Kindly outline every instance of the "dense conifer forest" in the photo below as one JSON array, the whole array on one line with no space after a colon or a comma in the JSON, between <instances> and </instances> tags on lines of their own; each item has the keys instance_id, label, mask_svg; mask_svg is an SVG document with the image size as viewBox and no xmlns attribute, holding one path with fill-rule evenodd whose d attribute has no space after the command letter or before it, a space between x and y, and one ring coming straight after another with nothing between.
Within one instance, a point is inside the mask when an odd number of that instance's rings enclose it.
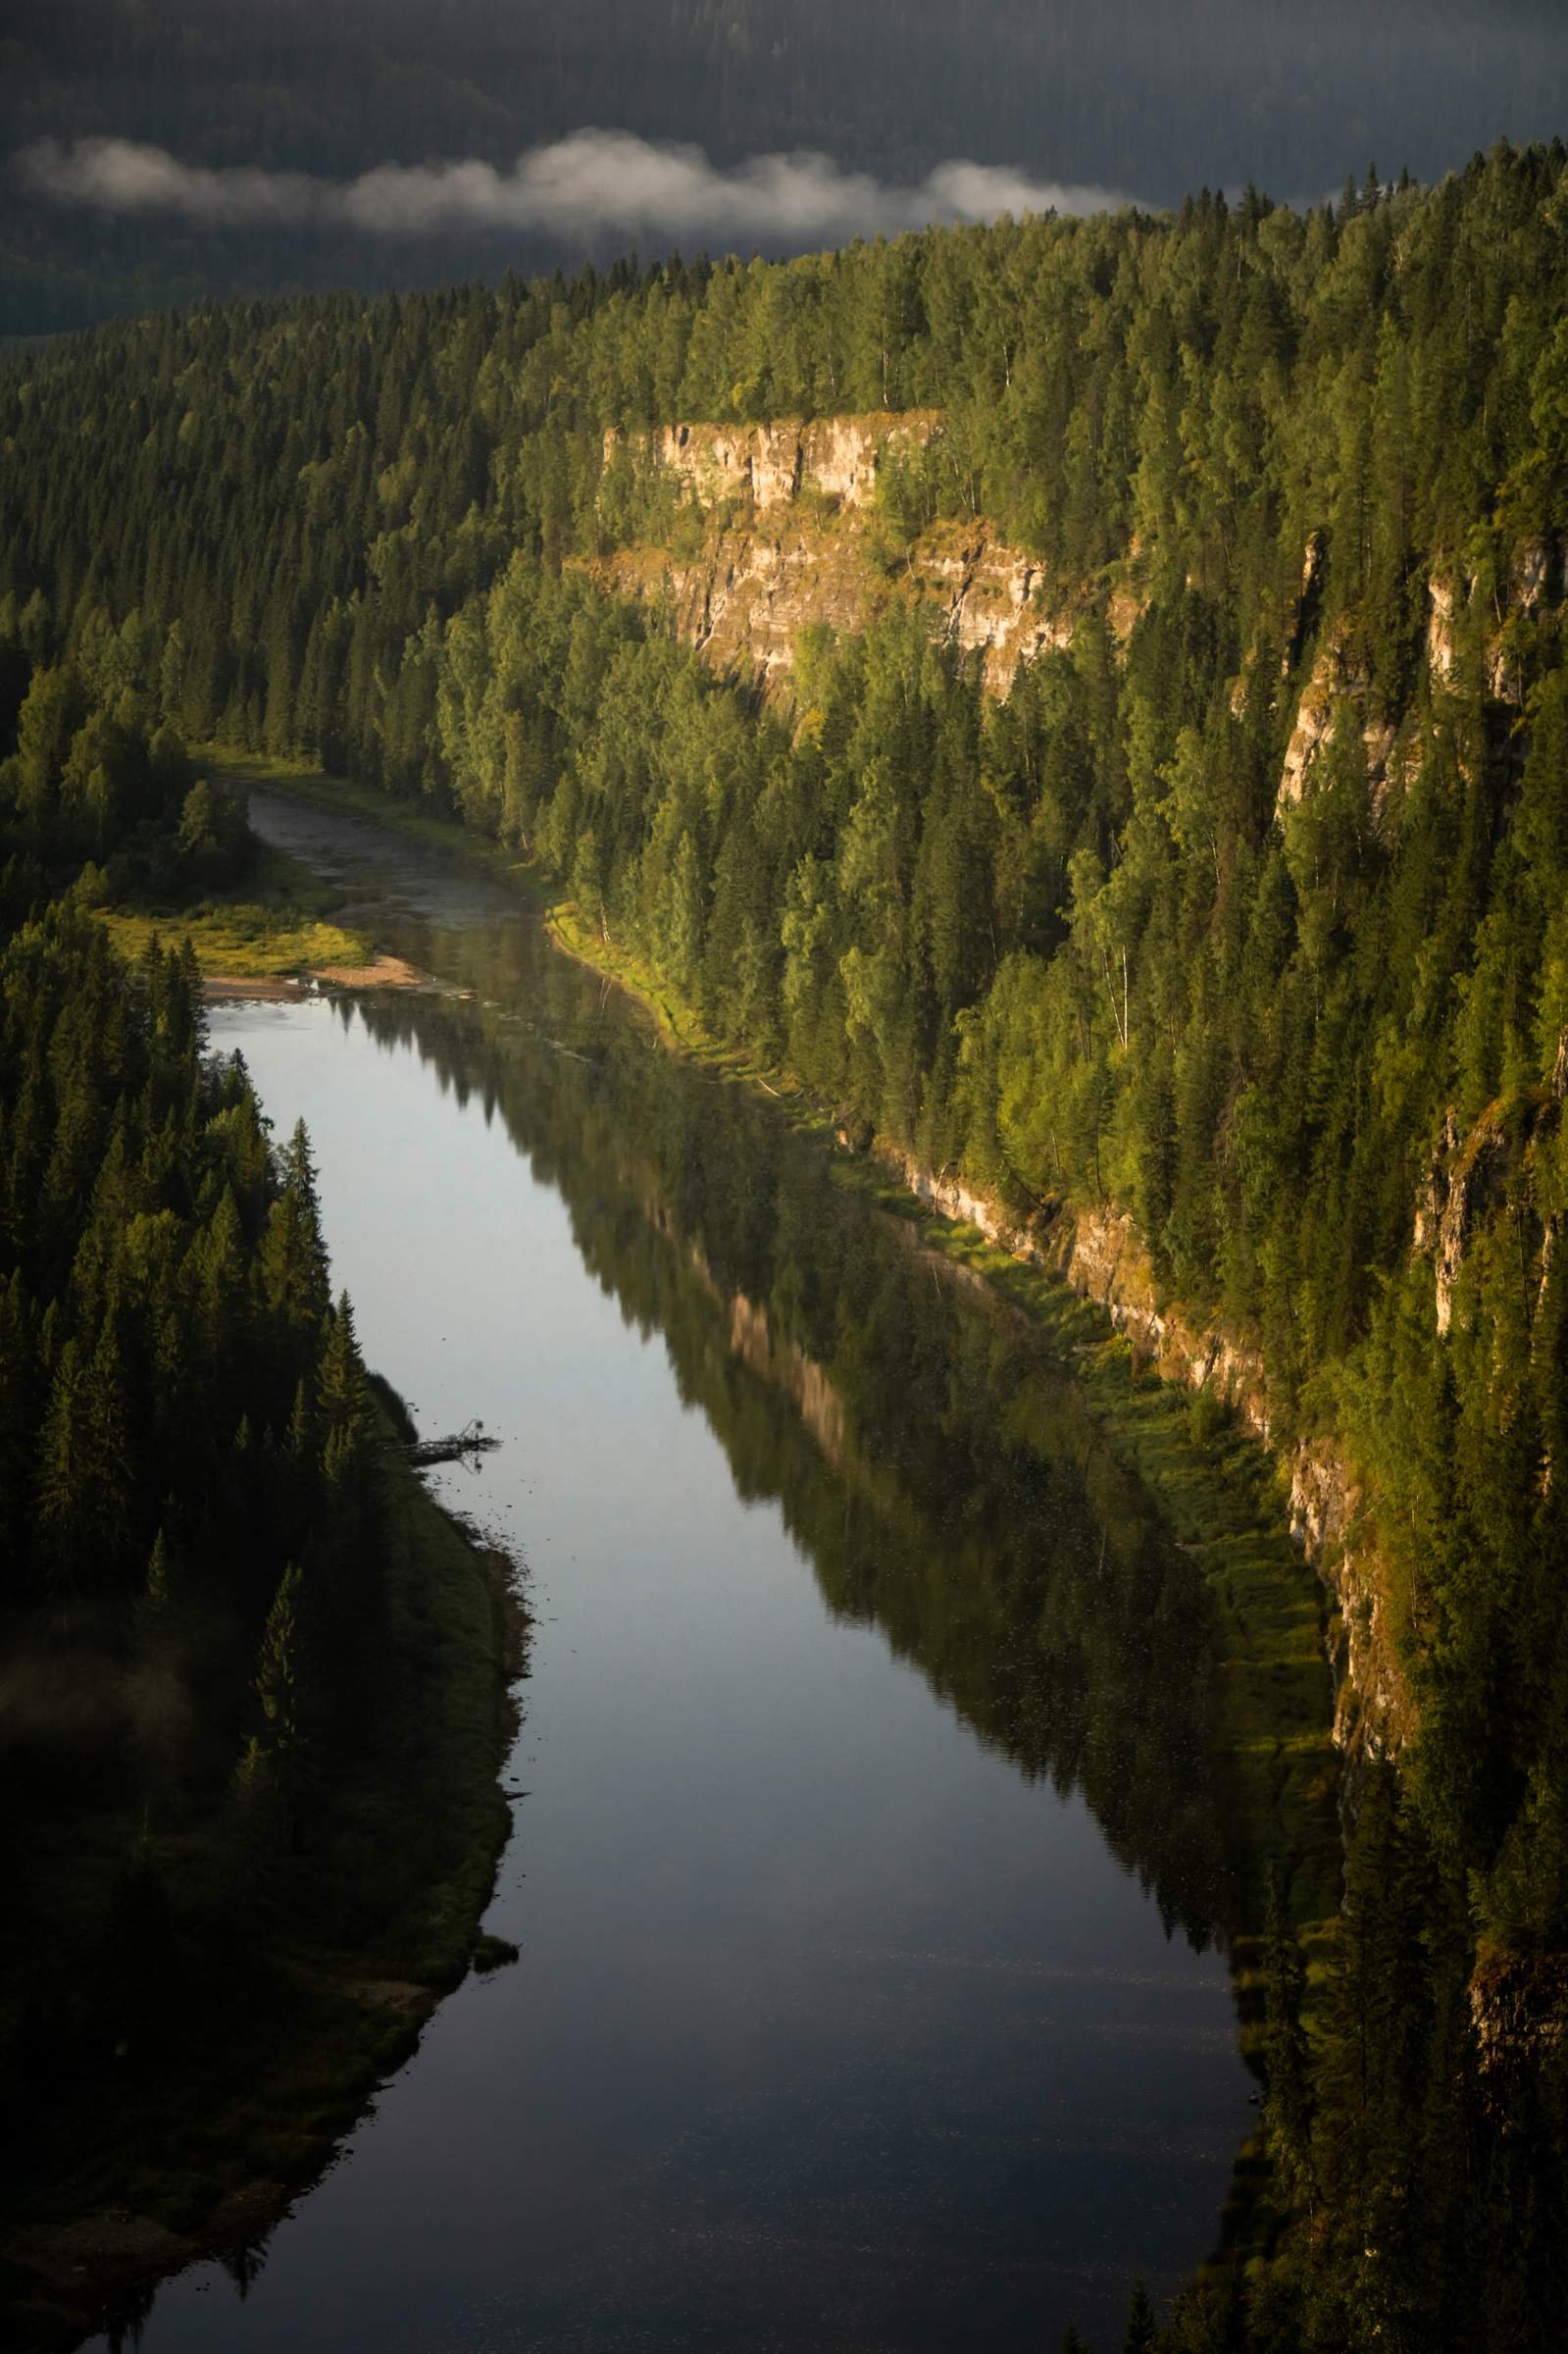
<instances>
[{"instance_id":1,"label":"dense conifer forest","mask_svg":"<svg viewBox=\"0 0 1568 2354\"><path fill-rule=\"evenodd\" d=\"M153 940L136 969L125 968L89 911L111 889L231 872L251 847L241 810L193 780L183 746L126 685L115 696L91 664L32 673L7 772L0 1098L3 1127L5 1609L50 1604L153 1629L200 1598L253 1628L261 1705L244 1770L249 1786L285 1785L298 1766L300 1645L318 1649L305 1624L330 1605L344 1620L371 1619L379 1512L373 1406L346 1301L332 1306L305 1132L278 1151L240 1063L206 1058L200 980L188 951Z\"/></svg>"},{"instance_id":2,"label":"dense conifer forest","mask_svg":"<svg viewBox=\"0 0 1568 2354\"><path fill-rule=\"evenodd\" d=\"M1268 2128L1283 2235L1245 2313L1203 2299L1183 2320L1183 2345L1522 2347L1551 2343L1563 2314L1565 2039L1554 2032L1568 1926L1568 1651L1562 1478L1568 1436L1568 688L1561 624L1568 502L1568 155L1497 148L1436 188L1367 179L1309 214L1205 196L1173 215L1008 222L789 262L669 266L373 301L344 297L147 317L18 363L0 381L0 648L17 749L3 777L20 827L47 803L88 859L103 769L75 718L116 683L156 727L326 766L458 815L567 878L583 918L647 960L701 1017L930 1168L956 1168L1021 1212L1106 1203L1132 1211L1168 1299L1221 1319L1262 1356L1275 1435L1330 1435L1359 1475L1401 1702L1399 1773L1362 1772L1336 1967L1308 2037L1289 1923L1274 1920ZM693 544L710 525L608 428L918 408L940 413L926 453L885 469L873 530L889 573L932 522L981 517L1037 559L1074 627L997 697L917 608L802 644L787 700L709 672L659 612L607 598L585 566L629 538ZM64 1173L12 1313L84 1397L112 1396L121 1354L159 1346L101 1229L200 1214L188 1311L201 1331L201 1267L256 1255L257 1347L212 1444L289 1450L292 1386L342 1327L273 1296L269 1240L305 1181L257 1156L241 1079L204 1079L173 1110L153 1087L159 1006L185 986L167 962L125 1000L148 1036L129 1095L77 1062L61 960L110 987L80 925L60 916L12 949L37 972L8 1048L6 1153ZM188 1545L158 1472L132 1518L137 1558ZM182 1207L138 1174L174 1117ZM28 1575L48 1577L64 1536L43 1518ZM1304 698L1322 713L1309 761L1290 760ZM100 1217L101 1168L137 1170Z\"/></svg>"},{"instance_id":3,"label":"dense conifer forest","mask_svg":"<svg viewBox=\"0 0 1568 2354\"><path fill-rule=\"evenodd\" d=\"M241 873L255 851L240 806L194 778L183 747L111 650L36 670L22 645L8 678L22 714L0 793L0 1857L8 1896L0 1944L0 2086L13 2122L0 2167L8 2232L132 2195L173 2231L195 2227L248 2175L291 2179L321 2163L327 2125L344 2125L409 2026L367 2018L321 1977L320 1950L349 1936L437 1988L462 1971L501 1828L489 1776L499 1732L492 1597L473 1554L390 1461L388 1421L361 1358L347 1296L332 1301L306 1132L277 1142L240 1060L207 1054L201 980L190 948L158 940L127 967L93 912L112 896L174 902ZM388 1837L380 1817L453 1771L437 1671L410 1658L436 1590L458 1613L442 1644L472 1643L480 1741L458 1759L444 1825ZM0 2254L0 2340L69 2343L103 2280L95 2266L66 2264L66 2288L10 2244ZM287 2121L267 2113L267 2088L288 2057ZM410 1718L388 1735L377 1711L399 1691ZM480 1635L461 1626L465 1582L475 1588Z\"/></svg>"}]
</instances>

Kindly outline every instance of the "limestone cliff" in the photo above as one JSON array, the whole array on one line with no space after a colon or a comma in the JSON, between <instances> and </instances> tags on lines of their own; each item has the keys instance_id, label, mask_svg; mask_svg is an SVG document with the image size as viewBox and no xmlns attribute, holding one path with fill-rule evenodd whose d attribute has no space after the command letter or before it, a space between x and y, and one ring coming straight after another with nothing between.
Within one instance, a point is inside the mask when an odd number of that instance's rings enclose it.
<instances>
[{"instance_id":1,"label":"limestone cliff","mask_svg":"<svg viewBox=\"0 0 1568 2354\"><path fill-rule=\"evenodd\" d=\"M638 437L606 435L606 464L625 448L638 466L675 479L693 511L692 553L640 543L619 548L594 563L595 578L612 592L664 601L678 631L726 674L750 674L765 690L780 687L792 671L797 635L811 624L857 630L897 601L929 607L947 640L979 660L987 690L1005 697L1021 663L1067 644L1088 600L1082 588L1050 583L1039 561L998 539L985 522L937 524L905 545L878 526L876 484L890 455L927 448L940 436L941 419L933 411L735 426L677 425ZM1125 591L1111 601L1112 628L1125 638L1138 614L1137 602Z\"/></svg>"},{"instance_id":2,"label":"limestone cliff","mask_svg":"<svg viewBox=\"0 0 1568 2354\"><path fill-rule=\"evenodd\" d=\"M1557 1239L1557 1220L1543 1194L1540 1173L1542 1150L1559 1133L1568 1092L1568 1030L1559 1039L1550 1085L1536 1097L1489 1105L1467 1133L1462 1133L1450 1107L1431 1159L1414 1222L1413 1249L1433 1262L1435 1315L1438 1334L1446 1339L1463 1305L1465 1271L1477 1237L1501 1218L1507 1221L1527 1291L1539 1303Z\"/></svg>"},{"instance_id":3,"label":"limestone cliff","mask_svg":"<svg viewBox=\"0 0 1568 2354\"><path fill-rule=\"evenodd\" d=\"M1332 1436L1297 1437L1283 1430L1263 1354L1242 1336L1163 1300L1134 1219L1111 1205L1077 1210L1057 1202L1020 1218L952 1174L935 1175L900 1155L898 1171L912 1193L941 1213L974 1227L1014 1255L1050 1268L1107 1311L1113 1325L1163 1378L1216 1394L1278 1461L1292 1536L1326 1587L1331 1607L1327 1640L1336 1682L1335 1743L1348 1756L1396 1754L1416 1724L1417 1710L1391 1620L1372 1517L1353 1467ZM1450 1114L1437 1146L1413 1223L1412 1249L1432 1263L1438 1332L1446 1341L1464 1307L1466 1260L1483 1238L1505 1228L1531 1293L1540 1296L1558 1241L1558 1221L1541 1199L1540 1157L1568 1114L1568 1036L1562 1033L1550 1086L1530 1101L1491 1106L1467 1133Z\"/></svg>"},{"instance_id":4,"label":"limestone cliff","mask_svg":"<svg viewBox=\"0 0 1568 2354\"><path fill-rule=\"evenodd\" d=\"M888 454L925 448L941 429L937 411L912 411L810 420L788 419L735 427L683 424L667 426L640 439L639 446L657 467L679 478L705 510L728 499L744 501L764 513L792 505L807 491L849 510L868 508L874 500L879 472ZM607 455L625 438L613 430L606 436Z\"/></svg>"},{"instance_id":5,"label":"limestone cliff","mask_svg":"<svg viewBox=\"0 0 1568 2354\"><path fill-rule=\"evenodd\" d=\"M1277 816L1298 805L1309 792L1317 765L1345 728L1360 733L1369 783L1375 791L1383 783L1396 731L1369 708L1373 682L1369 664L1355 646L1350 631L1341 625L1333 632L1319 653L1301 694L1284 763L1276 802Z\"/></svg>"},{"instance_id":6,"label":"limestone cliff","mask_svg":"<svg viewBox=\"0 0 1568 2354\"><path fill-rule=\"evenodd\" d=\"M1359 732L1375 818L1382 819L1390 788L1408 784L1419 759L1419 737L1410 711L1396 728L1385 710L1370 661L1350 623L1340 619L1322 640L1297 699L1276 798L1276 814L1282 818L1311 793L1324 757L1346 730ZM1489 592L1475 575L1462 582L1446 572L1434 572L1426 584L1425 666L1428 695L1441 703L1442 696L1477 688L1499 704L1518 706L1521 692L1518 632L1535 618L1546 595L1552 554L1545 542L1533 538L1517 547L1501 582ZM1302 607L1308 610L1322 573L1323 551L1319 534L1308 540L1303 569ZM1244 690L1239 690L1233 708L1244 709ZM1558 560L1568 572L1568 547Z\"/></svg>"}]
</instances>

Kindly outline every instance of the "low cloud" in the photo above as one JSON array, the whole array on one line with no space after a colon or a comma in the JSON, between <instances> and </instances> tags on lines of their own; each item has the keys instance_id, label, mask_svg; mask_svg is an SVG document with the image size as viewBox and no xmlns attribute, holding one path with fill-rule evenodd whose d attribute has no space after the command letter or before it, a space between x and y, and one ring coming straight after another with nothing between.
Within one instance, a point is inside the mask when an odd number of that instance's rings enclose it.
<instances>
[{"instance_id":1,"label":"low cloud","mask_svg":"<svg viewBox=\"0 0 1568 2354\"><path fill-rule=\"evenodd\" d=\"M1017 172L960 160L942 163L916 186L898 186L842 168L825 155L803 151L755 157L730 170L717 169L698 147L654 145L630 133L585 129L524 154L509 172L475 159L414 167L383 163L349 182L250 168L212 169L185 165L162 148L118 138L37 142L14 157L14 167L28 190L58 203L124 218L176 218L215 228L314 229L409 238L467 230L531 232L574 238L612 230L675 242L798 244L1047 211L1079 215L1118 209L1132 200L1107 188L1036 181Z\"/></svg>"}]
</instances>

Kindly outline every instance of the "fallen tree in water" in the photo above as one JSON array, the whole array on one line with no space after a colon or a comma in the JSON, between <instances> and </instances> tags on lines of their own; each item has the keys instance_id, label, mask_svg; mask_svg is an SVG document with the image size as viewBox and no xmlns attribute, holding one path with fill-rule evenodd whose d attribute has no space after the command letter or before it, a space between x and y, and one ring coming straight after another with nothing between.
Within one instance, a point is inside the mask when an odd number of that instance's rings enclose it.
<instances>
[{"instance_id":1,"label":"fallen tree in water","mask_svg":"<svg viewBox=\"0 0 1568 2354\"><path fill-rule=\"evenodd\" d=\"M498 1449L499 1439L484 1434L482 1421L475 1419L460 1432L439 1438L405 1440L402 1450L405 1460L419 1469L453 1461L462 1461Z\"/></svg>"}]
</instances>

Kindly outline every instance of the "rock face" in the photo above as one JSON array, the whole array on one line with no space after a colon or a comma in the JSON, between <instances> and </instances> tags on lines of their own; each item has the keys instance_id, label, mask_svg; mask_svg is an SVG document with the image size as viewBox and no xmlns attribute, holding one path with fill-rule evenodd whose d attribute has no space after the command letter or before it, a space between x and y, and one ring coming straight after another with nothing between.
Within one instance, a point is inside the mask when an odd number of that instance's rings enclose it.
<instances>
[{"instance_id":1,"label":"rock face","mask_svg":"<svg viewBox=\"0 0 1568 2354\"><path fill-rule=\"evenodd\" d=\"M891 454L925 448L940 435L941 419L935 411L728 427L669 426L629 444L644 460L678 477L705 517L701 552L688 557L643 546L618 549L594 567L602 585L616 592L666 600L676 629L720 670L748 673L767 690L784 684L793 667L796 636L810 624L857 630L896 601L932 606L948 640L979 659L986 690L1005 697L1020 664L1071 643L1076 616L1067 599L1052 596L1039 561L997 539L984 523L934 526L891 561L874 543L870 528L878 476ZM1125 589L1112 601L1112 631L1125 641L1141 608ZM614 432L606 435L607 463L623 442Z\"/></svg>"},{"instance_id":2,"label":"rock face","mask_svg":"<svg viewBox=\"0 0 1568 2354\"><path fill-rule=\"evenodd\" d=\"M1483 2094L1498 2114L1511 2114L1520 2095L1568 2037L1568 1954L1510 1954L1483 1952L1469 1987L1472 2021L1477 2036Z\"/></svg>"},{"instance_id":3,"label":"rock face","mask_svg":"<svg viewBox=\"0 0 1568 2354\"><path fill-rule=\"evenodd\" d=\"M665 603L675 629L716 668L728 674L748 674L766 691L784 682L793 668L797 634L812 624L849 632L864 626L871 609L867 571L850 537L793 529L773 533L737 527L709 539L698 556L685 560L642 547L618 551L594 568L604 588Z\"/></svg>"},{"instance_id":4,"label":"rock face","mask_svg":"<svg viewBox=\"0 0 1568 2354\"><path fill-rule=\"evenodd\" d=\"M1475 1238L1502 1213L1509 1217L1522 1277L1541 1302L1558 1239L1559 1217L1539 1191L1539 1154L1544 1141L1559 1133L1568 1093L1568 1030L1559 1037L1551 1079L1533 1099L1491 1104L1467 1132L1462 1134L1452 1107L1447 1111L1430 1159L1413 1223L1412 1250L1433 1261L1436 1327L1441 1338L1451 1332L1459 1286Z\"/></svg>"},{"instance_id":5,"label":"rock face","mask_svg":"<svg viewBox=\"0 0 1568 2354\"><path fill-rule=\"evenodd\" d=\"M1512 602L1524 613L1533 614L1541 604L1546 588L1550 551L1545 541L1537 539L1524 542L1516 552L1511 569L1510 582Z\"/></svg>"},{"instance_id":6,"label":"rock face","mask_svg":"<svg viewBox=\"0 0 1568 2354\"><path fill-rule=\"evenodd\" d=\"M989 537L983 527L956 537L950 527L922 536L902 568L889 577L871 560L862 536L840 523L826 530L810 520L787 518L772 529L742 525L711 537L698 556L686 560L644 548L618 550L593 568L602 585L616 592L667 601L676 630L721 671L749 673L766 689L782 684L793 669L797 636L810 625L858 631L896 602L936 606L939 629L960 648L979 657L986 689L1002 698L1009 692L1019 665L1073 642L1074 616L1049 608L1038 563Z\"/></svg>"},{"instance_id":7,"label":"rock face","mask_svg":"<svg viewBox=\"0 0 1568 2354\"><path fill-rule=\"evenodd\" d=\"M897 1164L908 1190L942 1214L977 1228L1000 1249L1058 1272L1080 1295L1105 1306L1112 1323L1166 1379L1219 1396L1262 1445L1274 1444L1267 1372L1260 1353L1217 1325L1200 1326L1158 1305L1153 1273L1131 1215L1109 1209L1078 1212L1058 1203L1021 1223L956 1178L932 1173L906 1157ZM1331 1606L1327 1647L1336 1689L1335 1743L1351 1762L1395 1749L1414 1716L1388 1622L1377 1565L1361 1532L1361 1493L1334 1446L1318 1441L1296 1445L1280 1456L1282 1477L1289 1485L1290 1534L1324 1584Z\"/></svg>"},{"instance_id":8,"label":"rock face","mask_svg":"<svg viewBox=\"0 0 1568 2354\"><path fill-rule=\"evenodd\" d=\"M1372 678L1370 668L1354 647L1347 630L1337 628L1319 652L1299 701L1276 798L1276 817L1298 805L1310 790L1313 770L1325 751L1337 741L1340 729L1347 725L1360 730L1369 785L1376 792L1383 782L1396 731L1367 711Z\"/></svg>"},{"instance_id":9,"label":"rock face","mask_svg":"<svg viewBox=\"0 0 1568 2354\"><path fill-rule=\"evenodd\" d=\"M747 501L763 513L792 504L806 489L837 502L843 509L863 509L873 502L879 470L889 453L925 447L941 429L937 412L920 411L812 420L786 419L746 426L672 425L655 431L649 448L657 465L681 478L706 509L728 500ZM620 438L614 432L606 436L607 456Z\"/></svg>"},{"instance_id":10,"label":"rock face","mask_svg":"<svg viewBox=\"0 0 1568 2354\"><path fill-rule=\"evenodd\" d=\"M1427 633L1427 655L1430 672L1435 682L1448 683L1451 679L1455 664L1454 615L1457 601L1457 592L1451 580L1435 577L1428 583L1429 610Z\"/></svg>"},{"instance_id":11,"label":"rock face","mask_svg":"<svg viewBox=\"0 0 1568 2354\"><path fill-rule=\"evenodd\" d=\"M1450 1110L1445 1122L1442 1150L1433 1166L1428 1208L1435 1272L1436 1322L1440 1336L1446 1337L1451 1328L1454 1291L1463 1268L1468 1239L1478 1215L1498 1205L1505 1186L1510 1158L1509 1143L1495 1114L1487 1116L1461 1145Z\"/></svg>"},{"instance_id":12,"label":"rock face","mask_svg":"<svg viewBox=\"0 0 1568 2354\"><path fill-rule=\"evenodd\" d=\"M1512 625L1531 622L1547 599L1554 552L1547 540L1533 538L1522 541L1513 551L1504 578L1488 596L1474 574L1463 585L1449 575L1436 574L1428 581L1427 659L1433 686L1453 688L1458 684L1460 616L1482 604L1484 615L1482 653L1486 691L1497 702L1518 705L1522 693ZM1558 566L1568 572L1568 546L1556 551Z\"/></svg>"},{"instance_id":13,"label":"rock face","mask_svg":"<svg viewBox=\"0 0 1568 2354\"><path fill-rule=\"evenodd\" d=\"M1402 737L1376 710L1375 680L1346 624L1340 623L1321 646L1300 696L1277 793L1276 815L1282 817L1311 793L1314 768L1346 725L1360 730L1375 815L1381 817L1389 787L1408 778L1414 750L1408 727ZM1520 688L1509 624L1531 621L1546 596L1553 553L1543 540L1528 540L1517 548L1507 570L1506 588L1497 594L1493 628L1485 642L1487 691L1498 702L1518 704ZM1454 691L1459 684L1461 616L1474 604L1479 590L1474 578L1464 585L1437 572L1427 582L1428 608L1425 646L1429 677L1435 691ZM1316 533L1308 540L1303 566L1302 608L1316 591L1323 567L1323 542Z\"/></svg>"},{"instance_id":14,"label":"rock face","mask_svg":"<svg viewBox=\"0 0 1568 2354\"><path fill-rule=\"evenodd\" d=\"M1030 663L1045 650L1063 650L1073 642L1073 619L1051 613L1046 604L1045 581L1038 565L1016 550L989 540L982 533L951 556L929 549L916 553L922 579L945 604L946 635L967 651L981 653L986 683L990 691L1005 698L1020 663Z\"/></svg>"},{"instance_id":15,"label":"rock face","mask_svg":"<svg viewBox=\"0 0 1568 2354\"><path fill-rule=\"evenodd\" d=\"M1319 1572L1336 1605L1329 1640L1336 1691L1335 1746L1351 1759L1380 1756L1396 1749L1413 1714L1389 1620L1378 1564L1361 1532L1362 1496L1335 1447L1322 1441L1298 1445L1290 1460L1290 1524L1292 1538Z\"/></svg>"}]
</instances>

